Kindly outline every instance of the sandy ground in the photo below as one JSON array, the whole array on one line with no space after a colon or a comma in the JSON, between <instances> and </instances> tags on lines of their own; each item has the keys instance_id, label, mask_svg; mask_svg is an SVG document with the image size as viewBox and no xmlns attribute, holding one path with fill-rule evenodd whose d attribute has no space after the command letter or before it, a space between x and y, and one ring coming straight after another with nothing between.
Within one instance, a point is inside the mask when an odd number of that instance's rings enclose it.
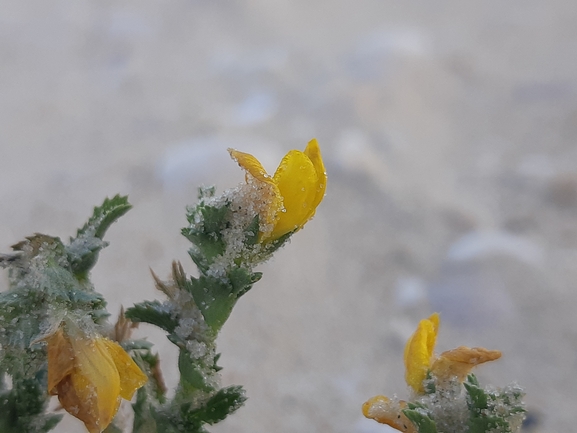
<instances>
[{"instance_id":1,"label":"sandy ground","mask_svg":"<svg viewBox=\"0 0 577 433\"><path fill-rule=\"evenodd\" d=\"M138 300L156 298L148 268L167 276L172 259L182 260L189 272L195 271L178 230L185 224L183 206L195 201L198 184L217 184L221 189L242 181L243 175L226 153L227 146L256 153L271 170L289 148L302 148L315 135L321 144L329 175L327 195L314 220L262 270L265 278L239 302L220 339L224 384L244 384L249 397L246 407L211 431L246 433L294 432L377 433L388 429L362 417L359 406L373 394L404 394L402 347L419 320L435 310L443 314L439 350L476 344L504 351L503 359L478 371L481 379L501 386L515 380L526 387L528 406L540 432L571 432L577 421L577 319L575 314L577 270L577 3L569 1L516 1L254 0L78 1L4 0L0 5L0 239L1 251L34 231L65 237L73 234L103 197L128 193L135 208L109 231L110 244L92 275L97 288L108 297L113 312ZM169 383L174 383L174 354L159 332L143 327L140 332L157 342ZM76 420L66 419L58 432L82 432Z\"/></svg>"}]
</instances>

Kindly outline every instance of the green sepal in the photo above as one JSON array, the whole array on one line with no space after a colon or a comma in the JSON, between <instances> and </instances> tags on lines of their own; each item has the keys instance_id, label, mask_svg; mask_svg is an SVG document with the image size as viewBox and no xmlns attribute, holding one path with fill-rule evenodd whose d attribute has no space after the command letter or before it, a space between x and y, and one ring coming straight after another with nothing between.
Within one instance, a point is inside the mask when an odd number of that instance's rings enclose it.
<instances>
[{"instance_id":1,"label":"green sepal","mask_svg":"<svg viewBox=\"0 0 577 433\"><path fill-rule=\"evenodd\" d=\"M263 249L266 255L269 256L271 255L284 245L289 239L297 230L292 230L294 231L289 232L270 242L263 244Z\"/></svg>"},{"instance_id":2,"label":"green sepal","mask_svg":"<svg viewBox=\"0 0 577 433\"><path fill-rule=\"evenodd\" d=\"M249 225L245 228L244 232L245 238L244 242L246 246L251 246L255 245L258 241L260 225L260 219L258 213L253 219Z\"/></svg>"},{"instance_id":3,"label":"green sepal","mask_svg":"<svg viewBox=\"0 0 577 433\"><path fill-rule=\"evenodd\" d=\"M178 321L169 310L168 312L166 308L160 301L144 301L144 302L136 304L132 307L128 308L125 313L126 318L127 318L134 322L143 322L155 325L168 332L172 333L178 325Z\"/></svg>"},{"instance_id":4,"label":"green sepal","mask_svg":"<svg viewBox=\"0 0 577 433\"><path fill-rule=\"evenodd\" d=\"M262 273L260 272L253 273L249 270L245 268L240 267L236 268L233 268L227 275L230 282L232 286L232 293L237 299L251 289L253 284L259 281L262 277Z\"/></svg>"},{"instance_id":5,"label":"green sepal","mask_svg":"<svg viewBox=\"0 0 577 433\"><path fill-rule=\"evenodd\" d=\"M406 409L402 411L407 417L417 428L419 433L437 433L437 428L435 422L427 415L422 413L422 410L416 409Z\"/></svg>"},{"instance_id":6,"label":"green sepal","mask_svg":"<svg viewBox=\"0 0 577 433\"><path fill-rule=\"evenodd\" d=\"M185 427L198 428L205 424L212 425L221 421L234 412L243 405L246 400L245 393L241 386L231 386L226 388L221 389L216 393L205 403L199 408L191 410L190 403L186 403L181 406L181 412Z\"/></svg>"}]
</instances>

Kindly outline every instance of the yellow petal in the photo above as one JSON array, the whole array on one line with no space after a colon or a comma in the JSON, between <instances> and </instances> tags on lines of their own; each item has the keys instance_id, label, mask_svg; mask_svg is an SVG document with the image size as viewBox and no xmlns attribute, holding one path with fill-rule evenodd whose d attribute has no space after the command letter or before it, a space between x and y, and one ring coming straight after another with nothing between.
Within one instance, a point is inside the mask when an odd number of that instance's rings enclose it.
<instances>
[{"instance_id":1,"label":"yellow petal","mask_svg":"<svg viewBox=\"0 0 577 433\"><path fill-rule=\"evenodd\" d=\"M316 209L324 197L326 189L327 180L327 176L320 150L320 148L316 139L312 139L308 144L304 151L305 155L307 155L311 161L317 174L317 189L315 198L313 202L311 215L306 220L310 219L314 214Z\"/></svg>"},{"instance_id":2,"label":"yellow petal","mask_svg":"<svg viewBox=\"0 0 577 433\"><path fill-rule=\"evenodd\" d=\"M423 393L423 382L431 365L432 358L437 336L439 321L439 316L435 313L428 319L421 320L415 332L409 339L405 347L404 359L406 371L405 376L406 381L416 392Z\"/></svg>"},{"instance_id":3,"label":"yellow petal","mask_svg":"<svg viewBox=\"0 0 577 433\"><path fill-rule=\"evenodd\" d=\"M273 179L278 188L283 200L284 209L280 214L277 222L271 234L271 239L276 239L287 233L301 228L313 214L315 209L315 202L318 190L318 178L316 170L310 158L302 152L297 150L292 150L284 157L274 175Z\"/></svg>"},{"instance_id":4,"label":"yellow petal","mask_svg":"<svg viewBox=\"0 0 577 433\"><path fill-rule=\"evenodd\" d=\"M440 323L440 318L438 313L433 313L427 320L430 322L433 328L433 332L429 333L427 343L427 349L431 356L431 358L433 354Z\"/></svg>"},{"instance_id":5,"label":"yellow petal","mask_svg":"<svg viewBox=\"0 0 577 433\"><path fill-rule=\"evenodd\" d=\"M86 428L92 433L100 433L110 424L118 409L121 397L128 399L132 398L134 391L143 385L147 378L120 345L101 336L90 337L74 326L71 326L73 330L70 336L61 327L46 339L48 346L48 392L53 395L58 395L59 400L65 410L85 423Z\"/></svg>"},{"instance_id":6,"label":"yellow petal","mask_svg":"<svg viewBox=\"0 0 577 433\"><path fill-rule=\"evenodd\" d=\"M85 396L79 396L76 389L84 389L88 388L92 389L91 384L85 379L77 375L74 381L72 375L68 376L57 385L56 389L60 403L66 411L83 422L90 433L99 433L105 428L101 426L99 415L94 409L96 406L96 400L95 396L89 396L87 401Z\"/></svg>"},{"instance_id":7,"label":"yellow petal","mask_svg":"<svg viewBox=\"0 0 577 433\"><path fill-rule=\"evenodd\" d=\"M362 410L365 417L372 419L382 424L386 424L393 428L402 432L413 433L418 432L412 422L406 417L402 411L408 405L403 401L393 401L387 397L379 395L372 398L363 404Z\"/></svg>"},{"instance_id":8,"label":"yellow petal","mask_svg":"<svg viewBox=\"0 0 577 433\"><path fill-rule=\"evenodd\" d=\"M253 155L232 149L228 149L231 156L245 171L257 181L254 200L254 204L260 218L260 225L262 232L258 235L261 240L268 238L274 227L279 217L279 211L282 207L282 198L278 188L271 176L269 176L263 166Z\"/></svg>"},{"instance_id":9,"label":"yellow petal","mask_svg":"<svg viewBox=\"0 0 577 433\"><path fill-rule=\"evenodd\" d=\"M247 153L241 152L234 149L228 149L231 156L240 166L252 176L256 179L262 182L270 183L274 183L270 175L269 176L259 160L252 155Z\"/></svg>"},{"instance_id":10,"label":"yellow petal","mask_svg":"<svg viewBox=\"0 0 577 433\"><path fill-rule=\"evenodd\" d=\"M107 339L104 342L110 354L118 372L120 379L120 396L127 400L131 400L135 391L144 385L148 380L147 376L143 373L135 362L119 344Z\"/></svg>"},{"instance_id":11,"label":"yellow petal","mask_svg":"<svg viewBox=\"0 0 577 433\"><path fill-rule=\"evenodd\" d=\"M452 350L444 352L435 360L431 368L432 374L442 381L455 377L462 382L474 367L480 364L501 358L501 352L497 350L490 350L483 348L471 348L462 346Z\"/></svg>"},{"instance_id":12,"label":"yellow petal","mask_svg":"<svg viewBox=\"0 0 577 433\"><path fill-rule=\"evenodd\" d=\"M272 241L290 232L300 229L315 214L316 208L322 200L325 194L327 177L317 140L313 139L308 144L304 152L292 150L283 158L273 177L269 176L260 162L252 155L232 149L228 149L232 157L251 177L257 181L257 200L262 200L266 205L258 204L261 225L260 242L267 242Z\"/></svg>"},{"instance_id":13,"label":"yellow petal","mask_svg":"<svg viewBox=\"0 0 577 433\"><path fill-rule=\"evenodd\" d=\"M70 375L74 368L74 356L71 345L64 336L63 331L59 328L57 331L46 339L47 343L48 375L48 393L52 395L56 395L56 387L66 376Z\"/></svg>"},{"instance_id":14,"label":"yellow petal","mask_svg":"<svg viewBox=\"0 0 577 433\"><path fill-rule=\"evenodd\" d=\"M79 407L83 407L89 416L87 420L80 418L89 428L89 423L93 423L95 418L95 428L104 429L109 425L117 411L120 403L120 379L118 371L107 348L104 337L96 338L71 338L70 340L75 357L75 368L71 376L72 383L78 399L75 403ZM70 409L74 410L74 406L68 408L63 404L64 408L72 413Z\"/></svg>"}]
</instances>

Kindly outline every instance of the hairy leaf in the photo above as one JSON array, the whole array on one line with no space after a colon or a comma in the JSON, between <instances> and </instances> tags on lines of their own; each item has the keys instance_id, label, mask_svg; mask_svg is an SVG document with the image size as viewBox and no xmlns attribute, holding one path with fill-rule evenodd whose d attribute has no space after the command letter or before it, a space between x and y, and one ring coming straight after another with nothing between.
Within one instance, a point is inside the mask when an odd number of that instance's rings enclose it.
<instances>
[{"instance_id":1,"label":"hairy leaf","mask_svg":"<svg viewBox=\"0 0 577 433\"><path fill-rule=\"evenodd\" d=\"M171 312L167 310L165 306L158 301L146 301L141 303L136 304L132 307L128 308L125 313L126 318L127 318L134 322L143 322L155 325L168 332L171 334L178 325L178 321L173 316Z\"/></svg>"}]
</instances>

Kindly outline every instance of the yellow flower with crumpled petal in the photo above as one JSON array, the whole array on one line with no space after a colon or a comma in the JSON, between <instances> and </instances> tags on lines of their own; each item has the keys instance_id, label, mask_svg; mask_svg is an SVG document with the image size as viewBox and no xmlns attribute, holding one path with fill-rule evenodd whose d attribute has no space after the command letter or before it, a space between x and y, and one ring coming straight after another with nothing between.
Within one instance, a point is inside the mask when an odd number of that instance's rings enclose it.
<instances>
[{"instance_id":1,"label":"yellow flower with crumpled petal","mask_svg":"<svg viewBox=\"0 0 577 433\"><path fill-rule=\"evenodd\" d=\"M407 384L419 393L424 393L423 383L429 371L439 380L444 381L456 376L459 381L464 380L474 366L498 359L501 355L500 351L481 348L471 348L463 346L447 351L436 357L433 355L440 321L438 313L434 313L427 319L421 320L415 332L409 339L405 347L404 360L406 370L405 377Z\"/></svg>"},{"instance_id":2,"label":"yellow flower with crumpled petal","mask_svg":"<svg viewBox=\"0 0 577 433\"><path fill-rule=\"evenodd\" d=\"M450 383L455 378L461 383L474 367L480 364L501 358L501 352L497 350L490 350L483 348L471 348L463 346L445 352L435 357L434 352L440 321L439 314L435 313L428 318L421 320L416 330L407 342L404 352L405 378L408 385L419 394L424 394L423 382L430 372L437 386L443 386ZM402 411L407 407L407 402L403 400L393 400L380 394L370 399L363 404L362 410L365 417L390 426L401 432L410 433L416 433L418 430Z\"/></svg>"},{"instance_id":3,"label":"yellow flower with crumpled petal","mask_svg":"<svg viewBox=\"0 0 577 433\"><path fill-rule=\"evenodd\" d=\"M259 242L268 242L276 240L286 234L300 229L314 216L316 209L322 200L325 194L327 178L317 139L312 139L304 151L292 150L285 155L273 176L268 175L260 162L252 155L229 148L230 154L238 163L263 189L263 197L267 201L263 211L259 213L261 220L261 231L259 235Z\"/></svg>"},{"instance_id":4,"label":"yellow flower with crumpled petal","mask_svg":"<svg viewBox=\"0 0 577 433\"><path fill-rule=\"evenodd\" d=\"M147 377L119 344L99 335L89 336L77 329L68 334L61 327L46 339L48 346L48 392L52 395L58 395L59 400L65 410L83 422L90 433L100 433L109 425L116 413L122 398L130 400L136 390L146 383Z\"/></svg>"}]
</instances>

